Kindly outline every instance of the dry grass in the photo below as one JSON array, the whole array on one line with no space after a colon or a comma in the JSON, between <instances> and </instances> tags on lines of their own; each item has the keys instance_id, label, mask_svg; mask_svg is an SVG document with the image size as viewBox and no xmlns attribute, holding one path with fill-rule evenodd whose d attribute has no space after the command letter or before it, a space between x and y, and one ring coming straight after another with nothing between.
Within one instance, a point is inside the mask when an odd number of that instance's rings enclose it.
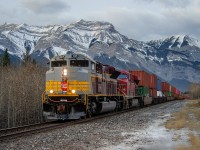
<instances>
[{"instance_id":1,"label":"dry grass","mask_svg":"<svg viewBox=\"0 0 200 150\"><path fill-rule=\"evenodd\" d=\"M172 114L171 116L172 118L166 122L165 127L168 129L180 129L185 127L187 122L187 110L182 109L181 111L175 114Z\"/></svg>"},{"instance_id":2,"label":"dry grass","mask_svg":"<svg viewBox=\"0 0 200 150\"><path fill-rule=\"evenodd\" d=\"M174 129L178 130L183 128L187 128L193 131L199 132L200 130L200 100L194 100L192 101L191 101L182 109L178 112L174 114L171 115L171 119L170 119L166 122L165 127L168 129ZM188 136L191 146L180 146L176 149L179 150L199 150L200 148L200 137L191 133ZM172 140L176 141L180 139L180 136L176 135L177 136L173 139Z\"/></svg>"},{"instance_id":3,"label":"dry grass","mask_svg":"<svg viewBox=\"0 0 200 150\"><path fill-rule=\"evenodd\" d=\"M196 136L193 134L189 134L189 139L191 143L191 146L186 146L188 147L184 146L180 146L175 150L199 150L200 148L200 137Z\"/></svg>"}]
</instances>

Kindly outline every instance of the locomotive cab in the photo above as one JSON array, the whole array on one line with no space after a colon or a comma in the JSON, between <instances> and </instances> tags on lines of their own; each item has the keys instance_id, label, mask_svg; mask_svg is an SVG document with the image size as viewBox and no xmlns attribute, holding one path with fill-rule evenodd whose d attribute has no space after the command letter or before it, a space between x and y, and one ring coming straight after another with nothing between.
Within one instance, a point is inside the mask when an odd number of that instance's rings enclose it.
<instances>
[{"instance_id":1,"label":"locomotive cab","mask_svg":"<svg viewBox=\"0 0 200 150\"><path fill-rule=\"evenodd\" d=\"M48 119L62 120L69 119L77 119L86 115L85 107L87 102L86 101L86 94L92 94L91 84L91 73L95 71L95 61L83 55L79 54L67 54L65 55L53 57L50 61L50 67L46 74L46 88L43 97L43 111L44 116Z\"/></svg>"},{"instance_id":2,"label":"locomotive cab","mask_svg":"<svg viewBox=\"0 0 200 150\"><path fill-rule=\"evenodd\" d=\"M125 94L123 95L131 97L135 96L135 84L133 76L128 72L124 70L122 70L121 73L118 78L118 92L121 94Z\"/></svg>"}]
</instances>

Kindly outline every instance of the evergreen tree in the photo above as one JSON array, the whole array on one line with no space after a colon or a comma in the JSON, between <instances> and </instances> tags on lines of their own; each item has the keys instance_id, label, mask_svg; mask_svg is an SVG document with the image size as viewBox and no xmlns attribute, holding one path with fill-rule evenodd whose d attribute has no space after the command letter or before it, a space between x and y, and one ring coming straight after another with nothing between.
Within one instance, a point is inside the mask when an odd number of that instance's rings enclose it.
<instances>
[{"instance_id":1,"label":"evergreen tree","mask_svg":"<svg viewBox=\"0 0 200 150\"><path fill-rule=\"evenodd\" d=\"M4 54L3 52L2 61L2 65L3 67L11 65L10 64L10 60L7 48L6 47Z\"/></svg>"},{"instance_id":2,"label":"evergreen tree","mask_svg":"<svg viewBox=\"0 0 200 150\"><path fill-rule=\"evenodd\" d=\"M27 48L26 47L26 51L24 55L24 63L25 65L29 63L31 63L31 59L30 54L29 52L31 51Z\"/></svg>"},{"instance_id":3,"label":"evergreen tree","mask_svg":"<svg viewBox=\"0 0 200 150\"><path fill-rule=\"evenodd\" d=\"M3 63L2 58L4 57L0 56L0 67L4 66L3 65Z\"/></svg>"},{"instance_id":4,"label":"evergreen tree","mask_svg":"<svg viewBox=\"0 0 200 150\"><path fill-rule=\"evenodd\" d=\"M36 65L37 64L35 59L33 59L32 62L33 65Z\"/></svg>"}]
</instances>

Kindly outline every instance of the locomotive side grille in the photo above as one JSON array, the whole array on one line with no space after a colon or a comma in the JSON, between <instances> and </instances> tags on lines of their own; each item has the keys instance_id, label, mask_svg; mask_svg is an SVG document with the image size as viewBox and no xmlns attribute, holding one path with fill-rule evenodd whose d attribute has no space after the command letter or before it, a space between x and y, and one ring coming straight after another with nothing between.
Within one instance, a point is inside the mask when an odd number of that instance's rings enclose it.
<instances>
[{"instance_id":1,"label":"locomotive side grille","mask_svg":"<svg viewBox=\"0 0 200 150\"><path fill-rule=\"evenodd\" d=\"M88 92L91 90L90 87L90 83L85 81L79 81L73 80L75 81L70 81L68 82L69 88L69 90L73 90L73 89L77 91L81 91Z\"/></svg>"}]
</instances>

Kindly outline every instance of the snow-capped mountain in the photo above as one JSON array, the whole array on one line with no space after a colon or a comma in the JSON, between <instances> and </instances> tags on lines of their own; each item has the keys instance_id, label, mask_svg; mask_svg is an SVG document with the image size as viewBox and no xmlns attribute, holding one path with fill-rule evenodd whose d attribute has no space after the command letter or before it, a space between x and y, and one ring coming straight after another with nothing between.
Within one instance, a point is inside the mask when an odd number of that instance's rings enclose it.
<instances>
[{"instance_id":1,"label":"snow-capped mountain","mask_svg":"<svg viewBox=\"0 0 200 150\"><path fill-rule=\"evenodd\" d=\"M120 69L143 69L156 74L162 78L170 82L185 91L189 82L199 82L200 78L198 74L200 63L200 41L185 35L174 36L165 39L147 42L136 41L121 34L115 29L113 25L107 22L96 22L80 20L80 21L67 25L59 25L39 27L37 26L29 26L25 24L20 25L12 24L5 24L0 26L0 54L7 48L13 61L16 62L22 59L26 49L30 51L32 57L39 63L45 65L52 56L64 54L68 51L71 51L84 53L95 59L104 63L112 65Z\"/></svg>"}]
</instances>

